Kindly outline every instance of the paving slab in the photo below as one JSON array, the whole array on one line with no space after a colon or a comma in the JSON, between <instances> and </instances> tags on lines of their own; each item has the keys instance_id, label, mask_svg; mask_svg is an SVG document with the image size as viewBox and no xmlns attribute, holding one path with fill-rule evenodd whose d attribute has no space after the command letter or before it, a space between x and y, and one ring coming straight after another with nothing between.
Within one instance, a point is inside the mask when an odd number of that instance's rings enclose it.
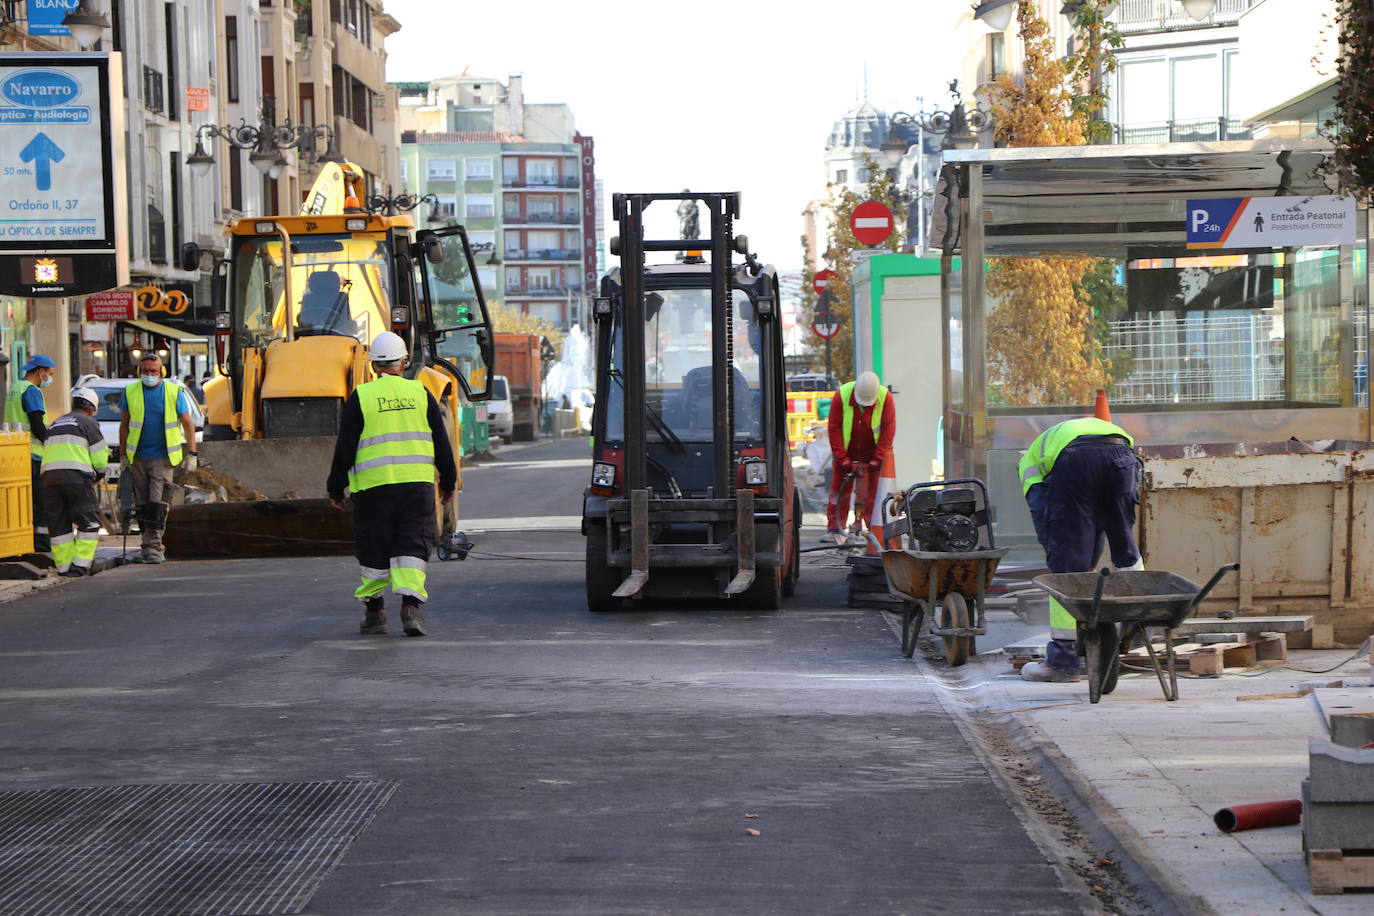
<instances>
[{"instance_id":1,"label":"paving slab","mask_svg":"<svg viewBox=\"0 0 1374 916\"><path fill-rule=\"evenodd\" d=\"M945 672L955 683L979 686L968 695L973 714L1011 723L1047 749L1088 804L1118 831L1128 831L1133 853L1180 901L1194 895L1204 910L1220 913L1276 913L1367 914L1374 909L1374 894L1312 895L1303 855L1300 825L1223 835L1212 822L1213 813L1228 805L1301 797L1301 780L1308 775L1308 740L1327 738L1324 714L1374 709L1374 691L1367 686L1317 689L1318 694L1238 702L1237 696L1296 693L1303 684L1369 684L1369 655L1342 650L1290 650L1289 667L1217 678L1180 678L1180 701L1165 702L1153 673L1124 673L1116 691L1095 705L1088 702L1086 683L1047 684L1022 681L998 652L985 652L960 669ZM1348 658L1349 662L1330 672L1316 673Z\"/></svg>"}]
</instances>

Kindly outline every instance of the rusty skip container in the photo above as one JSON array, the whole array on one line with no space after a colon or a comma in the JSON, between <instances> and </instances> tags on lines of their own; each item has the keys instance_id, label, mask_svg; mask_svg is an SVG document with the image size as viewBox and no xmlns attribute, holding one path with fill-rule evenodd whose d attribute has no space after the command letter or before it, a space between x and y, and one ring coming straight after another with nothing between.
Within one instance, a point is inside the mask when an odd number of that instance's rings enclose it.
<instances>
[{"instance_id":1,"label":"rusty skip container","mask_svg":"<svg viewBox=\"0 0 1374 916\"><path fill-rule=\"evenodd\" d=\"M1200 582L1221 564L1239 562L1239 576L1220 584L1198 612L1204 616L1229 607L1242 615L1314 614L1313 647L1357 646L1374 631L1374 442L1346 440L1291 441L1143 446L1137 449L1144 463L1139 519L1140 545L1146 568L1166 570Z\"/></svg>"}]
</instances>

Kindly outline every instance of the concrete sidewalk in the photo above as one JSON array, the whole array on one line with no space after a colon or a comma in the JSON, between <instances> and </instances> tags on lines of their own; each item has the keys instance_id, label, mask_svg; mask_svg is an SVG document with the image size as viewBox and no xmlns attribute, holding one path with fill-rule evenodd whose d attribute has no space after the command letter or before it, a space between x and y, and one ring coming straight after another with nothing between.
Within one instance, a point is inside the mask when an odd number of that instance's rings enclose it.
<instances>
[{"instance_id":1,"label":"concrete sidewalk","mask_svg":"<svg viewBox=\"0 0 1374 916\"><path fill-rule=\"evenodd\" d=\"M998 650L982 654L960 669L942 669L949 680L948 696L971 717L1002 726L1052 764L1085 806L1182 912L1367 914L1374 911L1374 893L1321 896L1311 894L1299 825L1223 835L1212 822L1214 812L1230 805L1299 798L1301 780L1308 774L1308 739L1326 737L1326 717L1333 712L1374 711L1369 650L1353 657L1350 650L1290 650L1288 667L1268 669L1252 676L1229 675L1206 679L1180 678L1180 700L1166 703L1153 672L1124 672L1116 691L1096 705L1088 704L1086 680L1071 684L1023 682ZM1308 696L1276 699L1241 699L1293 691L1319 684Z\"/></svg>"}]
</instances>

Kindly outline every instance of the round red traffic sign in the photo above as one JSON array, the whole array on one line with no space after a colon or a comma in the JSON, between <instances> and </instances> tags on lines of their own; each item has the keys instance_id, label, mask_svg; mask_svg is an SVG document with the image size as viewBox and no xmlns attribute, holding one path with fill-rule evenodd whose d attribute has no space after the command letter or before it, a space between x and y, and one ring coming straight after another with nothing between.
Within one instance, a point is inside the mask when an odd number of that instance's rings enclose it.
<instances>
[{"instance_id":1,"label":"round red traffic sign","mask_svg":"<svg viewBox=\"0 0 1374 916\"><path fill-rule=\"evenodd\" d=\"M878 201L869 200L856 206L851 213L850 225L854 235L862 244L871 246L880 244L888 238L893 230L893 213L885 204Z\"/></svg>"},{"instance_id":2,"label":"round red traffic sign","mask_svg":"<svg viewBox=\"0 0 1374 916\"><path fill-rule=\"evenodd\" d=\"M830 282L836 275L834 271L827 268L819 271L814 275L812 283L813 289L817 294L821 294L825 292L828 287Z\"/></svg>"},{"instance_id":3,"label":"round red traffic sign","mask_svg":"<svg viewBox=\"0 0 1374 916\"><path fill-rule=\"evenodd\" d=\"M818 316L812 323L812 330L818 336L824 339L830 339L837 335L841 329L842 323L838 317L827 315L825 316Z\"/></svg>"}]
</instances>

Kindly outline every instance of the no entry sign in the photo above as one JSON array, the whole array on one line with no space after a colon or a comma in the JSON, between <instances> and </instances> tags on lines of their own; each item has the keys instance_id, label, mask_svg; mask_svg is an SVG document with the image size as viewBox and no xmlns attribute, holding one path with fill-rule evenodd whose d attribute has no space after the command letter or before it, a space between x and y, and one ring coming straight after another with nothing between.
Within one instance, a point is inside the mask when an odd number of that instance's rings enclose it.
<instances>
[{"instance_id":1,"label":"no entry sign","mask_svg":"<svg viewBox=\"0 0 1374 916\"><path fill-rule=\"evenodd\" d=\"M813 289L817 294L823 294L828 288L831 281L836 275L834 271L827 268L819 271L814 275L812 283Z\"/></svg>"},{"instance_id":2,"label":"no entry sign","mask_svg":"<svg viewBox=\"0 0 1374 916\"><path fill-rule=\"evenodd\" d=\"M841 329L842 323L839 317L827 313L816 315L812 323L812 331L824 339L830 339L837 335Z\"/></svg>"},{"instance_id":3,"label":"no entry sign","mask_svg":"<svg viewBox=\"0 0 1374 916\"><path fill-rule=\"evenodd\" d=\"M851 213L850 226L857 240L866 245L878 245L889 237L893 229L893 215L891 209L881 202L871 200L857 205Z\"/></svg>"}]
</instances>

